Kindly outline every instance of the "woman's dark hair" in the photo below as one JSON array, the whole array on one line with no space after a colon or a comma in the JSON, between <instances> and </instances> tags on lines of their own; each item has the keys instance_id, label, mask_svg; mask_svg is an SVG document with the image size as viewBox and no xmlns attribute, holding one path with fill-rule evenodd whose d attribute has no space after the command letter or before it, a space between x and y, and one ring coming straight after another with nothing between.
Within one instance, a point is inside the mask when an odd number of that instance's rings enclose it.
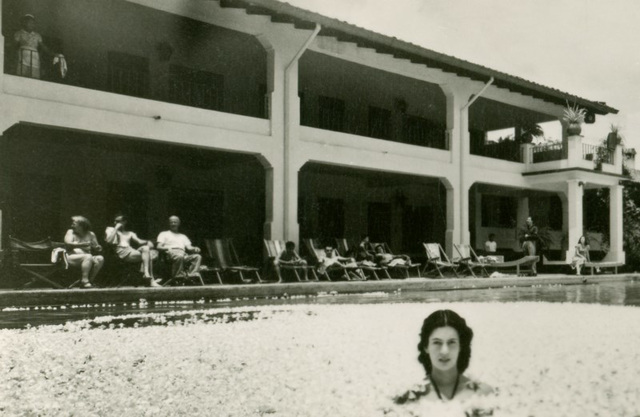
<instances>
[{"instance_id":1,"label":"woman's dark hair","mask_svg":"<svg viewBox=\"0 0 640 417\"><path fill-rule=\"evenodd\" d=\"M585 241L584 245L589 245L589 240L587 236L585 235L581 235L583 236L580 236L577 243L580 244L581 239L584 237Z\"/></svg>"},{"instance_id":2,"label":"woman's dark hair","mask_svg":"<svg viewBox=\"0 0 640 417\"><path fill-rule=\"evenodd\" d=\"M460 345L460 350L457 362L457 369L460 375L468 368L471 355L471 344L473 336L473 332L471 328L467 326L465 319L460 316L452 310L438 310L431 314L424 320L420 335L420 341L418 345L419 354L418 359L423 366L427 375L430 375L432 371L432 365L431 360L426 350L427 349L430 335L438 328L448 326L454 328L458 333Z\"/></svg>"}]
</instances>

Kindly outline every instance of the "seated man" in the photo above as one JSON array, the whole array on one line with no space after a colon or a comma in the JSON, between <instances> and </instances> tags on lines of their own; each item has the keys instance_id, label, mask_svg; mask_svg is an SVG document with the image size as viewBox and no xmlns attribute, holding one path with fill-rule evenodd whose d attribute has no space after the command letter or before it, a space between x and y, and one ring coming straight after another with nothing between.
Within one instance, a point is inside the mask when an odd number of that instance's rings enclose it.
<instances>
[{"instance_id":1,"label":"seated man","mask_svg":"<svg viewBox=\"0 0 640 417\"><path fill-rule=\"evenodd\" d=\"M385 252L383 245L377 245L375 248L375 259L378 265L382 267L393 267L399 265L410 265L412 260L406 255L394 255Z\"/></svg>"},{"instance_id":2,"label":"seated man","mask_svg":"<svg viewBox=\"0 0 640 417\"><path fill-rule=\"evenodd\" d=\"M295 243L291 241L287 241L285 245L285 249L278 257L275 262L275 267L279 272L279 266L307 266L307 262L299 256L295 249ZM306 269L304 268L305 280L308 280L308 274Z\"/></svg>"},{"instance_id":3,"label":"seated man","mask_svg":"<svg viewBox=\"0 0 640 417\"><path fill-rule=\"evenodd\" d=\"M172 264L172 278L196 278L201 279L199 271L202 258L200 254L200 248L193 246L191 242L186 235L179 233L180 219L176 216L169 217L169 230L161 232L157 237L158 249L166 252L167 255ZM185 273L185 266L188 266L188 272Z\"/></svg>"},{"instance_id":4,"label":"seated man","mask_svg":"<svg viewBox=\"0 0 640 417\"><path fill-rule=\"evenodd\" d=\"M328 268L332 266L337 265L341 267L350 267L357 268L358 266L354 258L341 257L333 247L326 247L324 252L324 256L320 257L318 269L318 273L325 274ZM362 272L359 269L357 273L355 272L350 272L351 278L356 279L364 279L364 277L358 274Z\"/></svg>"},{"instance_id":5,"label":"seated man","mask_svg":"<svg viewBox=\"0 0 640 417\"><path fill-rule=\"evenodd\" d=\"M490 233L488 239L485 243L485 251L487 255L494 255L497 251L497 243L495 240L495 233Z\"/></svg>"},{"instance_id":6,"label":"seated man","mask_svg":"<svg viewBox=\"0 0 640 417\"><path fill-rule=\"evenodd\" d=\"M159 287L160 285L155 280L153 276L153 262L158 256L158 252L154 250L152 241L140 239L137 234L127 229L128 223L126 216L122 215L117 215L114 221L114 227L107 227L105 233L105 241L110 244L115 246L115 251L119 259L128 263L142 263L143 277L147 282L150 287ZM131 245L132 242L137 247L135 248Z\"/></svg>"}]
</instances>

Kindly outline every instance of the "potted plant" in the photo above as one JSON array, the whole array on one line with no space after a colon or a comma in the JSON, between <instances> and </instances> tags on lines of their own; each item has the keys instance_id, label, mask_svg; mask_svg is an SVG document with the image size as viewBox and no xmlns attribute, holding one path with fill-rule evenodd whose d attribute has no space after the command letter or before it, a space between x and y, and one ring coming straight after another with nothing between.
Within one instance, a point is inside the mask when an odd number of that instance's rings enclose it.
<instances>
[{"instance_id":1,"label":"potted plant","mask_svg":"<svg viewBox=\"0 0 640 417\"><path fill-rule=\"evenodd\" d=\"M607 148L611 150L615 150L616 147L622 143L622 137L619 132L619 126L612 124L611 127L611 131L608 135L606 140Z\"/></svg>"},{"instance_id":2,"label":"potted plant","mask_svg":"<svg viewBox=\"0 0 640 417\"><path fill-rule=\"evenodd\" d=\"M576 103L573 107L567 103L567 107L564 109L564 113L563 120L568 124L567 131L568 136L575 136L580 135L581 131L581 125L584 121L586 116L586 110L582 108L579 108Z\"/></svg>"},{"instance_id":3,"label":"potted plant","mask_svg":"<svg viewBox=\"0 0 640 417\"><path fill-rule=\"evenodd\" d=\"M520 134L519 138L522 143L531 143L534 137L539 137L544 135L544 132L540 125L530 121L522 121L519 126L520 130Z\"/></svg>"}]
</instances>

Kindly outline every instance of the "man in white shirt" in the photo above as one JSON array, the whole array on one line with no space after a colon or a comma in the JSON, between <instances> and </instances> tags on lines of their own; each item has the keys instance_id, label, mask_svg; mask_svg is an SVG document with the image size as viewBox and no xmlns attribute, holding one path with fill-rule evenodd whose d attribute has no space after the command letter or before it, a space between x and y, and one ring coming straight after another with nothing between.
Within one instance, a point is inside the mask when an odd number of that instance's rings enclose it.
<instances>
[{"instance_id":1,"label":"man in white shirt","mask_svg":"<svg viewBox=\"0 0 640 417\"><path fill-rule=\"evenodd\" d=\"M495 234L491 233L489 236L489 238L485 243L485 251L487 255L494 254L497 252L497 243L495 240Z\"/></svg>"},{"instance_id":2,"label":"man in white shirt","mask_svg":"<svg viewBox=\"0 0 640 417\"><path fill-rule=\"evenodd\" d=\"M201 279L199 271L202 259L199 248L194 246L186 235L179 233L180 219L176 216L169 217L169 230L161 232L158 236L157 241L157 249L165 251L172 264L172 278L184 278L184 277ZM185 274L185 267L189 268Z\"/></svg>"}]
</instances>

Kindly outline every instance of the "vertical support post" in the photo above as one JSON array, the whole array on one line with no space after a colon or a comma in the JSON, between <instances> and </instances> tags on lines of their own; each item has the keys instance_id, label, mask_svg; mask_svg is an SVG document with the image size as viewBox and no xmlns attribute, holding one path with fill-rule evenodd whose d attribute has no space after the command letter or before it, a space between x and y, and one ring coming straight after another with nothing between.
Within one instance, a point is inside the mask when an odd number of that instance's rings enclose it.
<instances>
[{"instance_id":1,"label":"vertical support post","mask_svg":"<svg viewBox=\"0 0 640 417\"><path fill-rule=\"evenodd\" d=\"M607 261L624 263L626 257L623 248L623 212L624 208L623 201L623 191L624 187L620 185L614 185L609 187L609 191L610 211L609 215L610 221L610 249L605 259Z\"/></svg>"},{"instance_id":2,"label":"vertical support post","mask_svg":"<svg viewBox=\"0 0 640 417\"><path fill-rule=\"evenodd\" d=\"M583 234L583 186L579 180L569 180L566 182L567 186L566 190L567 202L568 236L568 246L565 257L566 260L572 259L574 255L574 249L579 239Z\"/></svg>"},{"instance_id":3,"label":"vertical support post","mask_svg":"<svg viewBox=\"0 0 640 417\"><path fill-rule=\"evenodd\" d=\"M568 163L570 167L576 167L581 165L583 159L582 140L582 136L577 135L575 136L571 136L567 138L567 148L568 156L567 154Z\"/></svg>"},{"instance_id":4,"label":"vertical support post","mask_svg":"<svg viewBox=\"0 0 640 417\"><path fill-rule=\"evenodd\" d=\"M526 219L530 216L529 205L529 196L520 196L518 199L517 215L513 249L516 250L520 250L521 247L519 237L519 229L526 224Z\"/></svg>"},{"instance_id":5,"label":"vertical support post","mask_svg":"<svg viewBox=\"0 0 640 417\"><path fill-rule=\"evenodd\" d=\"M459 207L455 204L456 196L455 190L450 184L445 181L446 193L446 220L445 243L445 250L449 256L452 256L454 252L454 244L459 244L458 235L455 233L456 221L459 217Z\"/></svg>"}]
</instances>

